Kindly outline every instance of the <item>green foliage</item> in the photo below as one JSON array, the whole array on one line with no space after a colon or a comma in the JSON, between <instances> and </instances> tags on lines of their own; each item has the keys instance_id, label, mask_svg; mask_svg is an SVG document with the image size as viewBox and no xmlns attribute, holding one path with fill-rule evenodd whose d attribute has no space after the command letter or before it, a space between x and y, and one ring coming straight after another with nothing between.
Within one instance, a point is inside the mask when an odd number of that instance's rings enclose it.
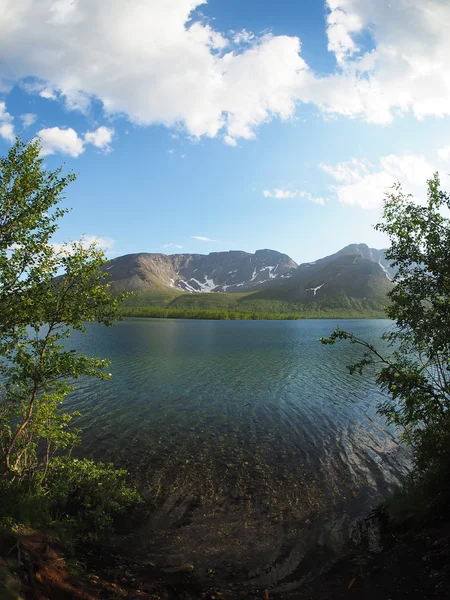
<instances>
[{"instance_id":1,"label":"green foliage","mask_svg":"<svg viewBox=\"0 0 450 600\"><path fill-rule=\"evenodd\" d=\"M184 295L184 293L178 290L167 290L169 291L160 292L156 291L148 293L149 292L139 293L133 293L123 301L121 307L125 309L129 308L154 307L167 307L171 302L176 300L179 297Z\"/></svg>"},{"instance_id":2,"label":"green foliage","mask_svg":"<svg viewBox=\"0 0 450 600\"><path fill-rule=\"evenodd\" d=\"M239 307L240 302L249 296L249 293L224 293L220 292L209 294L201 293L183 294L174 299L169 303L168 308L199 310L229 310L233 311L246 310Z\"/></svg>"},{"instance_id":3,"label":"green foliage","mask_svg":"<svg viewBox=\"0 0 450 600\"><path fill-rule=\"evenodd\" d=\"M111 465L86 459L81 460L67 456L60 456L51 461L47 470L45 481L38 475L33 478L14 486L3 483L0 489L4 500L0 509L0 518L23 524L44 527L54 527L60 534L67 535L72 539L83 538L94 538L102 535L113 527L115 519L139 501L139 494L127 484L127 471L115 468Z\"/></svg>"},{"instance_id":4,"label":"green foliage","mask_svg":"<svg viewBox=\"0 0 450 600\"><path fill-rule=\"evenodd\" d=\"M66 349L65 342L73 330L85 331L85 321L96 321L110 326L116 318L123 295L113 299L101 268L106 261L102 251L93 244L87 248L79 242L61 248L52 244L52 237L57 230L58 220L67 212L60 207L65 187L75 179L73 173L63 177L60 170L46 171L38 142L24 143L18 139L6 157L0 159L0 357L0 481L10 497L26 494L29 517L43 508L42 498L44 489L49 499L53 491L50 480L56 488L56 474L63 469L81 481L75 474L81 470L87 487L90 480L104 486L108 477L119 481L124 476L121 471L113 476L110 467L88 463L71 462L71 471L57 456L69 451L79 442L79 432L68 427L73 415L65 413L61 406L77 378L84 377L109 378L107 361L81 355ZM97 520L104 509L113 509L115 505L96 502Z\"/></svg>"},{"instance_id":5,"label":"green foliage","mask_svg":"<svg viewBox=\"0 0 450 600\"><path fill-rule=\"evenodd\" d=\"M198 319L221 320L295 320L302 318L299 314L279 314L273 313L234 311L230 310L192 309L178 309L150 307L141 307L139 308L126 308L122 309L122 315L130 317L166 318L177 319Z\"/></svg>"},{"instance_id":6,"label":"green foliage","mask_svg":"<svg viewBox=\"0 0 450 600\"><path fill-rule=\"evenodd\" d=\"M450 504L450 465L450 442L447 438L447 452L439 457L439 462L435 459L428 468L413 471L408 477L404 485L395 490L387 500L384 507L384 511L393 523L402 525L411 523L423 525L433 521L448 517L448 508ZM442 442L440 445L442 450Z\"/></svg>"},{"instance_id":7,"label":"green foliage","mask_svg":"<svg viewBox=\"0 0 450 600\"><path fill-rule=\"evenodd\" d=\"M375 363L379 368L377 378L378 383L387 393L386 399L379 407L379 412L403 432L403 437L414 449L418 473L427 477L439 472L443 465L450 465L450 238L450 221L446 215L450 205L450 196L440 189L440 183L437 173L428 183L428 200L426 204L416 203L412 197L403 193L398 183L385 201L383 221L376 228L388 235L391 245L385 257L399 269L394 281L395 285L389 294L390 302L386 314L397 326L382 336L392 350L388 356L381 355L375 347L347 332L338 330L322 342L329 345L343 339L364 346L365 352L360 362L350 367L351 372L361 372L366 365Z\"/></svg>"},{"instance_id":8,"label":"green foliage","mask_svg":"<svg viewBox=\"0 0 450 600\"><path fill-rule=\"evenodd\" d=\"M66 176L61 176L61 169L52 172L43 170L43 158L39 157L39 145L35 143L27 145L18 140L10 150L7 156L0 159L0 332L8 332L17 324L26 322L33 298L33 292L39 289L43 274L47 271L51 271L54 263L54 253L49 241L57 229L57 221L68 211L59 206L63 197L64 188L76 178L72 173Z\"/></svg>"},{"instance_id":9,"label":"green foliage","mask_svg":"<svg viewBox=\"0 0 450 600\"><path fill-rule=\"evenodd\" d=\"M385 313L362 305L350 305L345 307L337 302L322 306L318 303L311 303L307 305L300 303L275 300L254 299L254 293L239 294L229 293L199 294L185 294L176 297L157 293L153 294L135 294L121 306L121 316L134 317L204 319L231 320L277 320L281 319L292 320L308 318L385 318Z\"/></svg>"},{"instance_id":10,"label":"green foliage","mask_svg":"<svg viewBox=\"0 0 450 600\"><path fill-rule=\"evenodd\" d=\"M60 457L53 460L45 485L49 492L52 514L59 512L60 516L75 517L77 521L81 520L88 531L101 531L111 526L113 517L119 515L138 501L139 497L136 491L128 487L126 480L128 472L122 469L116 469L110 464L106 464L87 459L81 460L69 457Z\"/></svg>"},{"instance_id":11,"label":"green foliage","mask_svg":"<svg viewBox=\"0 0 450 600\"><path fill-rule=\"evenodd\" d=\"M66 530L69 526L76 535L86 537L93 537L112 529L115 518L136 504L139 500L139 495L134 489L129 487L127 480L128 472L122 469L116 469L110 464L106 464L87 459L81 460L69 457L59 457L52 462L44 488L47 493L45 498L51 518L62 523Z\"/></svg>"},{"instance_id":12,"label":"green foliage","mask_svg":"<svg viewBox=\"0 0 450 600\"><path fill-rule=\"evenodd\" d=\"M164 292L134 293L121 304L121 312L122 316L135 316L159 318L167 317L165 313L151 309L163 308L172 311L185 311L182 313L170 312L170 318L241 319L270 319L334 318L338 319L357 318L387 318L382 306L387 302L384 294L380 300L349 298L343 295L321 301L315 301L309 298L307 302L290 299L290 288L285 284L279 289L240 293L226 293L220 292L211 294L197 293L186 293L174 290ZM216 317L210 311L221 312ZM298 285L293 287L298 290ZM266 297L273 295L273 298Z\"/></svg>"}]
</instances>

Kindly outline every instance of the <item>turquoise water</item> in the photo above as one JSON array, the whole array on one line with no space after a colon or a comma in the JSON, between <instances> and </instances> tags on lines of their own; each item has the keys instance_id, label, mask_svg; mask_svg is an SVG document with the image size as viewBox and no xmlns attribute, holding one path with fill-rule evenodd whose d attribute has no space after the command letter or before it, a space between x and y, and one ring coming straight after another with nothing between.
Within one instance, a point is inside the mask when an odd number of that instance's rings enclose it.
<instances>
[{"instance_id":1,"label":"turquoise water","mask_svg":"<svg viewBox=\"0 0 450 600\"><path fill-rule=\"evenodd\" d=\"M371 374L350 377L345 366L362 355L358 347L342 344L332 347L323 346L316 340L331 333L336 324L374 343L391 324L383 320L232 321L144 320L125 320L112 329L90 324L87 335L76 335L70 343L85 353L111 359L112 381L81 381L69 400L70 408L80 410L84 416L76 420L84 432L83 452L124 464L138 478L148 510L148 521L133 541L137 555L179 554L198 565L198 569L209 567L262 584L283 580L305 557L312 548L325 550L337 546L349 530L353 519L387 493L404 475L407 459L395 436L376 415L375 406L383 398Z\"/></svg>"}]
</instances>

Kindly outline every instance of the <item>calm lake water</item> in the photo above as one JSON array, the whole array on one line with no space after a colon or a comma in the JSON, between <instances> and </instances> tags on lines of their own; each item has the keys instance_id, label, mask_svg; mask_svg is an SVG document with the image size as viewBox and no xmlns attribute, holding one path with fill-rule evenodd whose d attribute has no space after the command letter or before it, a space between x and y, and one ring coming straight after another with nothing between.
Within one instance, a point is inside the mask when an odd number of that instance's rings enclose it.
<instances>
[{"instance_id":1,"label":"calm lake water","mask_svg":"<svg viewBox=\"0 0 450 600\"><path fill-rule=\"evenodd\" d=\"M163 563L169 554L194 563L199 574L210 569L220 578L237 577L263 586L286 581L301 563L335 550L348 534L354 519L380 499L404 476L407 454L374 410L382 396L370 372L362 376L350 376L345 367L362 354L359 348L342 343L334 347L322 346L317 339L330 334L337 325L375 343L391 323L381 320L230 321L154 320L137 319L122 322L112 329L90 324L87 335L76 334L70 344L88 354L111 359L111 381L81 381L67 403L84 414L76 422L84 431L83 451L100 459L111 459L125 466L138 477L149 511L148 521L129 541L136 554Z\"/></svg>"}]
</instances>

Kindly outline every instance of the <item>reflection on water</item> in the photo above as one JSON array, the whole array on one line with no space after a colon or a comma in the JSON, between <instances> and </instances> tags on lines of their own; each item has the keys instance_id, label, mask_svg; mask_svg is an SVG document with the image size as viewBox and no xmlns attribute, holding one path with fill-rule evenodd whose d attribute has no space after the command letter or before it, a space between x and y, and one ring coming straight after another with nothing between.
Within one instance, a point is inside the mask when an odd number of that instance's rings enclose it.
<instances>
[{"instance_id":1,"label":"reflection on water","mask_svg":"<svg viewBox=\"0 0 450 600\"><path fill-rule=\"evenodd\" d=\"M389 321L346 321L244 322L132 320L120 323L112 331L93 324L84 338L78 335L70 343L87 353L111 359L112 381L83 381L69 400L70 406L85 414L77 423L84 431L85 450L96 457L123 463L139 477L152 516L133 541L138 555L179 555L196 564L197 573L212 567L225 578L233 575L264 585L287 580L303 558L340 543L353 518L386 494L390 487L401 479L407 459L406 454L376 415L375 406L382 397L370 374L350 377L345 366L358 357L360 350L354 346L323 347L317 339L330 333L337 324L374 343L389 325Z\"/></svg>"}]
</instances>

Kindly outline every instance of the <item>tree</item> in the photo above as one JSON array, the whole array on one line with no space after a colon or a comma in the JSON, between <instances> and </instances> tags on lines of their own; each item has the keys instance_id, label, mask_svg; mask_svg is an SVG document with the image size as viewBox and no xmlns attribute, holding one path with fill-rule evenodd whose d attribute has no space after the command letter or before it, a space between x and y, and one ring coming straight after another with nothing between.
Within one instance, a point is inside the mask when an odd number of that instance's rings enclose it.
<instances>
[{"instance_id":1,"label":"tree","mask_svg":"<svg viewBox=\"0 0 450 600\"><path fill-rule=\"evenodd\" d=\"M415 448L416 464L420 472L429 472L450 464L450 233L450 221L448 217L450 206L450 195L441 189L439 177L436 173L428 183L428 198L425 204L414 201L411 195L404 194L400 184L395 185L385 199L383 221L375 228L387 234L391 242L385 257L398 269L386 309L387 316L395 322L395 327L382 336L390 349L389 355L381 355L375 347L347 332L338 329L330 337L320 340L326 344L333 344L338 340L344 339L365 347L365 352L361 361L350 367L351 372L360 371L368 364L375 363L380 367L377 377L378 384L388 393L386 399L379 407L379 412L402 430L404 439Z\"/></svg>"},{"instance_id":2,"label":"tree","mask_svg":"<svg viewBox=\"0 0 450 600\"><path fill-rule=\"evenodd\" d=\"M54 171L45 169L38 141L26 143L18 139L5 157L0 159L0 451L0 480L10 486L36 477L43 484L54 455L70 448L79 441L78 432L68 427L72 416L61 411L61 404L71 390L73 381L82 376L108 378L107 361L87 357L67 349L65 342L72 330L84 331L87 320L111 325L116 316L121 297L113 298L104 280L106 276L101 268L105 261L102 251L94 245L85 248L81 242L62 247L52 244L59 220L68 211L61 206L66 187L75 179L74 173L63 175L61 168Z\"/></svg>"}]
</instances>

